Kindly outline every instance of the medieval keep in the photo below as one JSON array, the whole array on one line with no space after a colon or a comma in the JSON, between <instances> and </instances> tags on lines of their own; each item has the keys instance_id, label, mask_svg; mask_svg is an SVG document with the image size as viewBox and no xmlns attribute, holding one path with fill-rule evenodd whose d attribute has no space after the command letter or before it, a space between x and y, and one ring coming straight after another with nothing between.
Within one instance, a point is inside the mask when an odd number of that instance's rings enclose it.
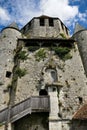
<instances>
[{"instance_id":1,"label":"medieval keep","mask_svg":"<svg viewBox=\"0 0 87 130\"><path fill-rule=\"evenodd\" d=\"M65 26L59 18L54 18L43 15L39 17L35 17L30 21L19 31L17 24L13 23L9 26L3 29L0 34L0 130L87 130L87 30L83 28L79 25L76 25L75 31L72 37L70 37L68 28Z\"/></svg>"}]
</instances>

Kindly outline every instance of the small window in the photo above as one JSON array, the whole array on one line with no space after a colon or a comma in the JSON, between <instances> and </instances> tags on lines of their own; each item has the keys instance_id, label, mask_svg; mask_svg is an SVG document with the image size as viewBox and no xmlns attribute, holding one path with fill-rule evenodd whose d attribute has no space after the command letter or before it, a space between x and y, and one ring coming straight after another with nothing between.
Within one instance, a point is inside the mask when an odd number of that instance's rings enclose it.
<instances>
[{"instance_id":1,"label":"small window","mask_svg":"<svg viewBox=\"0 0 87 130\"><path fill-rule=\"evenodd\" d=\"M11 72L10 71L6 71L6 77L9 78L11 77Z\"/></svg>"},{"instance_id":2,"label":"small window","mask_svg":"<svg viewBox=\"0 0 87 130\"><path fill-rule=\"evenodd\" d=\"M54 26L54 23L52 18L49 18L49 26Z\"/></svg>"},{"instance_id":3,"label":"small window","mask_svg":"<svg viewBox=\"0 0 87 130\"><path fill-rule=\"evenodd\" d=\"M82 97L78 97L80 105L83 101L83 98Z\"/></svg>"},{"instance_id":4,"label":"small window","mask_svg":"<svg viewBox=\"0 0 87 130\"><path fill-rule=\"evenodd\" d=\"M41 18L40 21L40 26L44 26L45 25L45 21L44 18Z\"/></svg>"}]
</instances>

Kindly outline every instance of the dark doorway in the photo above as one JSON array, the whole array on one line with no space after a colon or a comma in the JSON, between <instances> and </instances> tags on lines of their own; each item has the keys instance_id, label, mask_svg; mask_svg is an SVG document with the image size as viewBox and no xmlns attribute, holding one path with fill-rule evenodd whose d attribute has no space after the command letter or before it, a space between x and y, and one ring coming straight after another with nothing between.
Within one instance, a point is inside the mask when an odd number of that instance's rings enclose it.
<instances>
[{"instance_id":1,"label":"dark doorway","mask_svg":"<svg viewBox=\"0 0 87 130\"><path fill-rule=\"evenodd\" d=\"M39 92L39 95L44 96L44 95L48 95L48 93L45 89L41 89Z\"/></svg>"},{"instance_id":2,"label":"dark doorway","mask_svg":"<svg viewBox=\"0 0 87 130\"><path fill-rule=\"evenodd\" d=\"M13 123L13 127L14 125L13 130L49 130L48 121L48 119L49 113L43 112L45 113L41 112L43 113L33 113L22 118Z\"/></svg>"}]
</instances>

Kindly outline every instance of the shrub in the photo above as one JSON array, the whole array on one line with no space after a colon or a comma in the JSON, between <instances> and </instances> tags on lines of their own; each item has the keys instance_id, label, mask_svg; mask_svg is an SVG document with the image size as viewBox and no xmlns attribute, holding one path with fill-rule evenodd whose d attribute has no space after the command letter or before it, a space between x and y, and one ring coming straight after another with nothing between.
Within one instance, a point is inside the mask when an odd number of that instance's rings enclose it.
<instances>
[{"instance_id":1,"label":"shrub","mask_svg":"<svg viewBox=\"0 0 87 130\"><path fill-rule=\"evenodd\" d=\"M19 78L23 77L26 73L26 69L17 68L16 70L16 74L20 77Z\"/></svg>"},{"instance_id":2,"label":"shrub","mask_svg":"<svg viewBox=\"0 0 87 130\"><path fill-rule=\"evenodd\" d=\"M27 60L28 56L28 54L26 54L26 51L20 51L18 54L18 58L22 60Z\"/></svg>"},{"instance_id":3,"label":"shrub","mask_svg":"<svg viewBox=\"0 0 87 130\"><path fill-rule=\"evenodd\" d=\"M44 49L40 49L37 53L36 51L35 57L37 61L40 61L41 59L45 60L43 59L46 58L46 51Z\"/></svg>"},{"instance_id":4,"label":"shrub","mask_svg":"<svg viewBox=\"0 0 87 130\"><path fill-rule=\"evenodd\" d=\"M54 50L57 55L63 60L66 60L72 58L71 54L70 53L70 48L66 47L62 47L60 46L58 47L53 47L52 50Z\"/></svg>"}]
</instances>

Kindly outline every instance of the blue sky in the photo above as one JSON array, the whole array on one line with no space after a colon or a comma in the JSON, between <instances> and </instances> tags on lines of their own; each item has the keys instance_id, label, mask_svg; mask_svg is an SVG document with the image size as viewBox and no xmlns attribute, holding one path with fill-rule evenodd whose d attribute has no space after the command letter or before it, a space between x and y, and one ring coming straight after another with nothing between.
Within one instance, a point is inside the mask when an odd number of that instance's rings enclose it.
<instances>
[{"instance_id":1,"label":"blue sky","mask_svg":"<svg viewBox=\"0 0 87 130\"><path fill-rule=\"evenodd\" d=\"M4 27L8 26L10 24L15 21L19 26L19 28L23 27L30 19L36 16L43 15L48 15L53 17L57 17L60 18L69 29L71 34L72 34L75 27L75 24L78 23L82 25L83 27L87 28L87 21L86 23L87 15L87 1L85 0L0 0L0 30Z\"/></svg>"}]
</instances>

